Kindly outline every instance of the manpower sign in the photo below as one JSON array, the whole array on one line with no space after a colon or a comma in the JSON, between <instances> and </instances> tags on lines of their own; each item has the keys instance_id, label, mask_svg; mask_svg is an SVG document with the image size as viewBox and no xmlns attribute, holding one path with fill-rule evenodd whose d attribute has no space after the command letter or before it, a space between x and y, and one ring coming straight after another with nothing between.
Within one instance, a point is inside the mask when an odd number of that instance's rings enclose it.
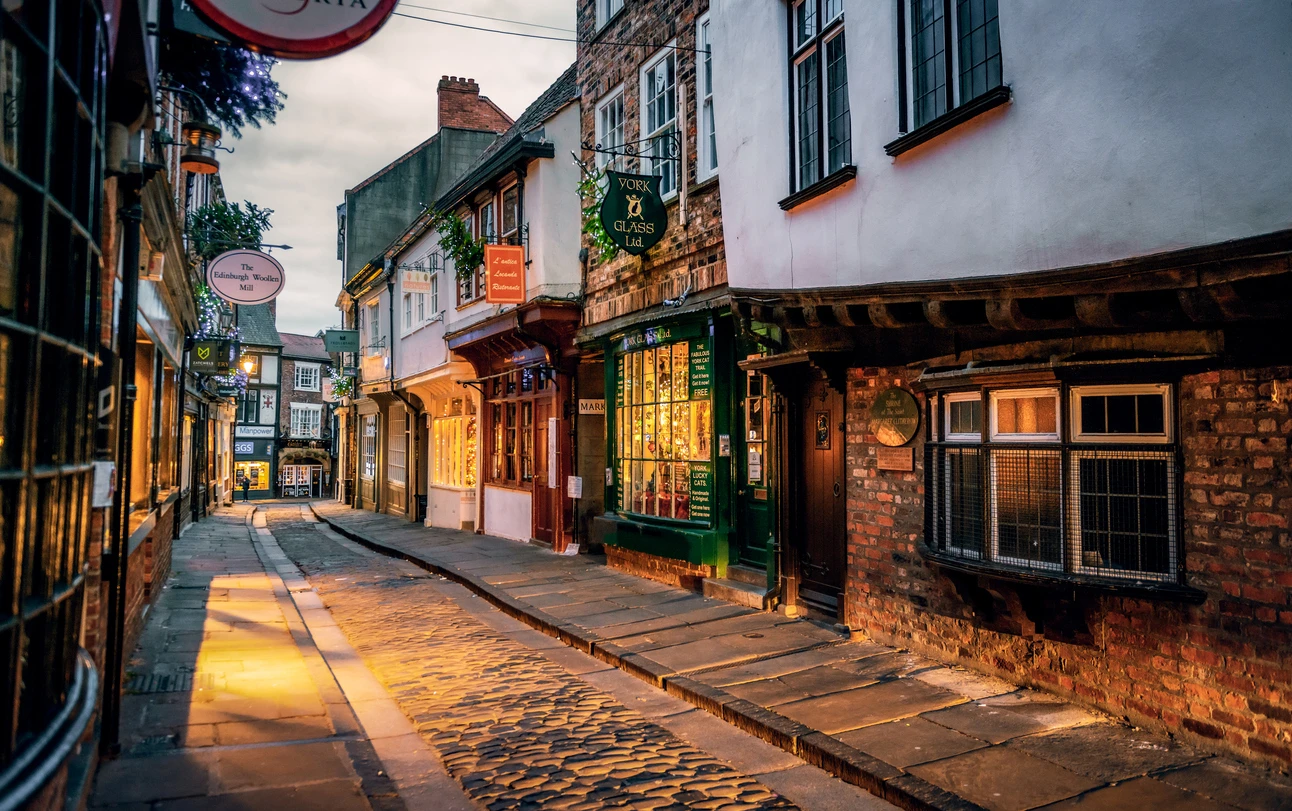
<instances>
[{"instance_id":1,"label":"manpower sign","mask_svg":"<svg viewBox=\"0 0 1292 811\"><path fill-rule=\"evenodd\" d=\"M338 54L361 43L377 32L394 10L398 0L188 0L198 14L214 27L248 48L286 59L313 59Z\"/></svg>"},{"instance_id":2,"label":"manpower sign","mask_svg":"<svg viewBox=\"0 0 1292 811\"><path fill-rule=\"evenodd\" d=\"M275 258L263 252L251 250L233 250L222 254L210 262L207 271L207 284L216 295L232 304L249 305L265 303L274 300L285 286L285 271Z\"/></svg>"}]
</instances>

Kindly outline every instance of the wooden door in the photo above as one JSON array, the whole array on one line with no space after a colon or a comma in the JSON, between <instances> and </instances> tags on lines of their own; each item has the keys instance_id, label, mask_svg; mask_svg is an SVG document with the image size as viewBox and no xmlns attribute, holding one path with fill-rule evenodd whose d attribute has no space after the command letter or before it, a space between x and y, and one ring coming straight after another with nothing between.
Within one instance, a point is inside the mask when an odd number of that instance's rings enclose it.
<instances>
[{"instance_id":1,"label":"wooden door","mask_svg":"<svg viewBox=\"0 0 1292 811\"><path fill-rule=\"evenodd\" d=\"M549 397L539 397L534 400L534 469L532 503L532 530L534 539L547 544L553 544L556 538L555 525L556 511L553 506L555 491L549 487L549 447L551 428L549 418L553 416L553 400Z\"/></svg>"},{"instance_id":2,"label":"wooden door","mask_svg":"<svg viewBox=\"0 0 1292 811\"><path fill-rule=\"evenodd\" d=\"M793 542L796 547L799 582L799 598L812 608L831 616L838 616L846 568L846 499L843 397L822 380L811 384L799 410L800 432L798 453L801 473L796 508L796 530Z\"/></svg>"}]
</instances>

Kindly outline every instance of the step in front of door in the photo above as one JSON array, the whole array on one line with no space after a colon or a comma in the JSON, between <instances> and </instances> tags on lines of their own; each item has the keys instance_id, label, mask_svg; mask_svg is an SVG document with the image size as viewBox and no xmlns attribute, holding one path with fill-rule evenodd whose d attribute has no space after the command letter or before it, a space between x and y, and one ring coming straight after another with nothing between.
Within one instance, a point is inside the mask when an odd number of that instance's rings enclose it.
<instances>
[{"instance_id":1,"label":"step in front of door","mask_svg":"<svg viewBox=\"0 0 1292 811\"><path fill-rule=\"evenodd\" d=\"M760 610L764 610L767 597L767 589L763 587L728 579L706 578L702 584L703 595Z\"/></svg>"}]
</instances>

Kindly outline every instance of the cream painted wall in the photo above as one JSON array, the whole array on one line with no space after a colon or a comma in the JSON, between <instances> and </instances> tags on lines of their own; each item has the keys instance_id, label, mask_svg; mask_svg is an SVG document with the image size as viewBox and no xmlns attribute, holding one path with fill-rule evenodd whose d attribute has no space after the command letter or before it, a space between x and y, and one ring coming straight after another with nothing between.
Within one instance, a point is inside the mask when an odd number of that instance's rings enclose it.
<instances>
[{"instance_id":1,"label":"cream painted wall","mask_svg":"<svg viewBox=\"0 0 1292 811\"><path fill-rule=\"evenodd\" d=\"M1013 101L894 159L882 147L898 135L895 1L845 0L853 159L859 177L833 193L784 213L776 203L790 193L785 2L712 0L715 94L726 255L732 288L811 288L982 276L1082 265L1256 235L1292 227L1292 117L1292 5L1284 0L1088 0L1078 3L999 0L1004 79L1013 89Z\"/></svg>"}]
</instances>

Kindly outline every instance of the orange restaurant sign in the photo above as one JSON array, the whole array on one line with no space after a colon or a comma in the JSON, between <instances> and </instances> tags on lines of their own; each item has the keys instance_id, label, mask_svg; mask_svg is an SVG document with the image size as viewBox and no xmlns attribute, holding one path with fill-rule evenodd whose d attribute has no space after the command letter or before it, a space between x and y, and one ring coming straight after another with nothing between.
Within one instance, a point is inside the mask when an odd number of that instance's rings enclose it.
<instances>
[{"instance_id":1,"label":"orange restaurant sign","mask_svg":"<svg viewBox=\"0 0 1292 811\"><path fill-rule=\"evenodd\" d=\"M523 246L507 245L485 245L486 301L490 303L505 304L523 304L526 299L525 254Z\"/></svg>"}]
</instances>

